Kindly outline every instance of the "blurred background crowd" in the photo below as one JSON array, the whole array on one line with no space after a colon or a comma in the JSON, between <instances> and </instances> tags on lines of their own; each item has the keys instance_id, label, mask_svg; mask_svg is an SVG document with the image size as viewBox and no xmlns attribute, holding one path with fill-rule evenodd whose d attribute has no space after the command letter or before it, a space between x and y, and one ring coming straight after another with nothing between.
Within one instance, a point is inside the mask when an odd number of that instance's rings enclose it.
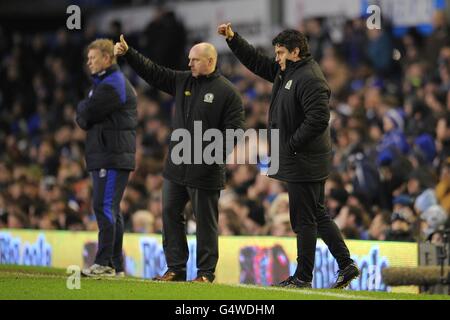
<instances>
[{"instance_id":1,"label":"blurred background crowd","mask_svg":"<svg viewBox=\"0 0 450 320\"><path fill-rule=\"evenodd\" d=\"M307 34L312 54L323 69L332 91L330 104L332 136L334 144L333 171L326 184L326 202L329 212L347 239L443 242L444 229L449 229L450 195L450 28L445 11L436 11L433 16L433 31L426 35L411 27L401 36L396 35L386 20L380 30L366 28L366 16L348 20L342 25L343 41L332 40L325 18L309 18L296 28ZM123 27L120 20L113 20L106 35L89 24L80 32L72 32L64 28L51 32L25 32L0 29L0 228L20 228L74 230L93 230L97 228L91 205L92 187L84 162L84 132L74 122L76 104L87 94L90 82L85 66L85 46L97 37L107 37L117 41ZM170 117L174 102L171 97L146 85L122 60L118 61L138 92L139 126L137 136L137 169L132 175L121 205L126 232L161 233L161 205L162 169L170 135ZM221 235L259 235L292 236L286 187L281 183L262 174L263 165L231 165L227 166L227 185L220 198L219 228ZM157 14L141 32L125 34L129 43L154 61L170 68L187 69L187 51L194 42L188 39L183 21L171 11L159 9ZM225 50L219 57L220 71L233 82L242 94L246 115L246 128L265 129L272 85L253 75ZM188 234L195 234L195 217L188 203L186 210ZM271 39L267 38L267 46L259 48L272 56Z\"/></svg>"}]
</instances>

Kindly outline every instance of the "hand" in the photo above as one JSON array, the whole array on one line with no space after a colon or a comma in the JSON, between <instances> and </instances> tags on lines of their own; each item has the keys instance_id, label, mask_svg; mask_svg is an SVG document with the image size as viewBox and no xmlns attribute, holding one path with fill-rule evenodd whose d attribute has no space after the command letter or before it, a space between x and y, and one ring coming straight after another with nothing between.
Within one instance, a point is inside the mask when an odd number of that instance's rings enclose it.
<instances>
[{"instance_id":1,"label":"hand","mask_svg":"<svg viewBox=\"0 0 450 320\"><path fill-rule=\"evenodd\" d=\"M227 40L231 40L234 36L234 33L231 27L231 23L225 23L227 24L222 24L218 26L218 34L224 36Z\"/></svg>"},{"instance_id":2,"label":"hand","mask_svg":"<svg viewBox=\"0 0 450 320\"><path fill-rule=\"evenodd\" d=\"M120 56L125 55L129 48L124 38L123 34L121 34L120 38L120 42L117 42L114 47L114 55L116 56Z\"/></svg>"}]
</instances>

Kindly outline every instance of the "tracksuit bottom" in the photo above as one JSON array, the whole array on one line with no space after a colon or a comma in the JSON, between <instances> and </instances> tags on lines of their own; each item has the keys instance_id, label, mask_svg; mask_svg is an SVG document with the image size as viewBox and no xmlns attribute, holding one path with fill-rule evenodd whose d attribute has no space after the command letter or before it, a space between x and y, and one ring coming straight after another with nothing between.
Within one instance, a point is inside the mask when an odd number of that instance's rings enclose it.
<instances>
[{"instance_id":1,"label":"tracksuit bottom","mask_svg":"<svg viewBox=\"0 0 450 320\"><path fill-rule=\"evenodd\" d=\"M218 203L220 190L209 190L193 188L175 183L167 179L164 179L162 197L163 239L163 247L169 271L185 273L189 254L186 233L186 221L183 210L190 199L196 220L196 237L197 241L196 262L198 270L197 276L214 274L218 259Z\"/></svg>"},{"instance_id":2,"label":"tracksuit bottom","mask_svg":"<svg viewBox=\"0 0 450 320\"><path fill-rule=\"evenodd\" d=\"M124 265L122 252L123 234L124 224L123 217L120 213L120 202L127 184L130 171L114 169L101 169L90 172L93 180L93 206L99 229L98 240L98 246L95 263L100 265L113 267L118 272L124 271Z\"/></svg>"},{"instance_id":3,"label":"tracksuit bottom","mask_svg":"<svg viewBox=\"0 0 450 320\"><path fill-rule=\"evenodd\" d=\"M310 282L312 281L317 237L319 235L328 247L331 253L337 261L339 269L343 269L353 262L348 249L338 228L327 212L324 203L324 191L325 181L321 182L287 183L288 189L291 227L297 236L297 268L295 274L300 280Z\"/></svg>"}]
</instances>

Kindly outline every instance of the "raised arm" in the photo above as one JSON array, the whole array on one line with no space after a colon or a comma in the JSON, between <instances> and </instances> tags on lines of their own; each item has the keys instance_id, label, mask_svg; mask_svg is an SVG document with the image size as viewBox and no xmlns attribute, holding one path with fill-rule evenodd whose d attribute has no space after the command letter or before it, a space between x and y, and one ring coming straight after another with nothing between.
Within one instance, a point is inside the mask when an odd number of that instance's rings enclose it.
<instances>
[{"instance_id":1,"label":"raised arm","mask_svg":"<svg viewBox=\"0 0 450 320\"><path fill-rule=\"evenodd\" d=\"M171 95L175 95L176 87L176 81L177 71L163 67L155 63L141 54L133 48L128 46L122 34L120 37L120 42L115 43L114 52L115 56L123 56L136 73L149 84Z\"/></svg>"},{"instance_id":2,"label":"raised arm","mask_svg":"<svg viewBox=\"0 0 450 320\"><path fill-rule=\"evenodd\" d=\"M226 24L223 24L218 27L218 33L226 38L227 44L234 54L240 61L244 65L251 71L257 75L268 81L273 82L280 66L272 59L262 54L237 33L232 30L230 22Z\"/></svg>"}]
</instances>

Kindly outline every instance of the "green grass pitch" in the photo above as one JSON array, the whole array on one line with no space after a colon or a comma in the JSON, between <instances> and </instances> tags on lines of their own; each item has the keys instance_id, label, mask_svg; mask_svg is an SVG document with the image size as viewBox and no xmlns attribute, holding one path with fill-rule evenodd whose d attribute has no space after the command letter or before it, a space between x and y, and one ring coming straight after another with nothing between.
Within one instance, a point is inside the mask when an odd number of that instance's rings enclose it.
<instances>
[{"instance_id":1,"label":"green grass pitch","mask_svg":"<svg viewBox=\"0 0 450 320\"><path fill-rule=\"evenodd\" d=\"M66 284L68 275L65 270L61 269L4 265L0 265L0 300L32 300L36 299L53 300L93 299L98 300L110 299L159 300L450 300L450 296L440 295L409 294L340 290L302 290L243 285L210 284L194 283L161 283L132 277L105 279L99 279L81 278L80 289L68 289Z\"/></svg>"}]
</instances>

